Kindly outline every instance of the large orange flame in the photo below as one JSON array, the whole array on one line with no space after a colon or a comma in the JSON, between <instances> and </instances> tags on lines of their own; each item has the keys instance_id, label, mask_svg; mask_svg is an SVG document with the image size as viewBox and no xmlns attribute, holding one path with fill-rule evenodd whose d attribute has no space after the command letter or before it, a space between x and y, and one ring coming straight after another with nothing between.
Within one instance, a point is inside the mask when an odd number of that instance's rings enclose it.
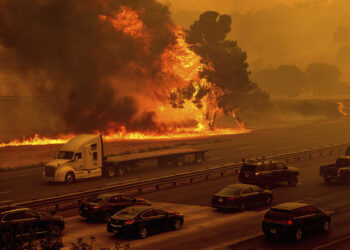
<instances>
[{"instance_id":1,"label":"large orange flame","mask_svg":"<svg viewBox=\"0 0 350 250\"><path fill-rule=\"evenodd\" d=\"M201 101L200 107L196 105L193 99L185 101L181 108L174 109L169 103L163 102L151 102L158 104L152 108L156 114L156 118L159 123L167 125L157 132L130 132L123 126L110 122L108 131L94 131L103 134L105 141L132 140L173 139L199 137L228 134L246 133L250 130L245 128L244 124L237 116L235 110L232 114L238 128L214 128L215 118L219 110L217 100L223 93L212 83L200 78L199 73L203 68L200 57L191 50L185 39L184 33L182 28L178 26L171 27L176 38L176 42L168 47L161 56L162 69L160 78L164 79L163 94L165 97L178 88L186 86L190 83L194 86L195 92L194 97L201 88L207 88L209 92ZM121 32L142 43L146 52L151 38L146 27L139 18L139 13L126 6L121 6L120 10L108 16L104 15L99 16L100 20L114 28L117 32ZM35 134L34 138L25 138L14 140L8 143L1 143L0 147L26 145L63 144L76 135L62 135L55 138L48 138ZM183 120L192 120L196 123L191 126L179 126ZM153 85L150 89L154 89Z\"/></svg>"}]
</instances>

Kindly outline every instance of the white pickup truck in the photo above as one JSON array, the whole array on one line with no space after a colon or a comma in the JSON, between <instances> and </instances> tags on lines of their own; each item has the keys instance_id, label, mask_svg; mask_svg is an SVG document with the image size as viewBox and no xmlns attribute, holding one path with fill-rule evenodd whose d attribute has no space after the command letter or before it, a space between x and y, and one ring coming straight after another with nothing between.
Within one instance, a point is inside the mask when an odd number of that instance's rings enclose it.
<instances>
[{"instance_id":1,"label":"white pickup truck","mask_svg":"<svg viewBox=\"0 0 350 250\"><path fill-rule=\"evenodd\" d=\"M114 156L104 156L102 135L94 134L83 134L77 136L64 144L58 153L56 159L52 160L46 164L43 173L43 180L49 182L64 182L68 184L80 179L92 178L102 176L112 177L126 174L130 169L138 166L138 164L144 161L156 160L161 167L170 163L176 166L180 166L184 164L187 159L192 156L194 162L201 163L205 161L205 155L206 149L182 148L165 149L156 151Z\"/></svg>"}]
</instances>

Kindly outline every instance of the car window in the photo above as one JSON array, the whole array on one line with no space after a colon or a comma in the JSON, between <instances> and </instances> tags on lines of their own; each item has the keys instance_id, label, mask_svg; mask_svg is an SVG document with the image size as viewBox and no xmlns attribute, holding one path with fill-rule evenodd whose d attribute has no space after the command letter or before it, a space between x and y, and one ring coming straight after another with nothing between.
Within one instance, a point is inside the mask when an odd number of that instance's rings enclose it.
<instances>
[{"instance_id":1,"label":"car window","mask_svg":"<svg viewBox=\"0 0 350 250\"><path fill-rule=\"evenodd\" d=\"M276 170L277 168L275 163L269 163L268 166L268 170Z\"/></svg>"},{"instance_id":2,"label":"car window","mask_svg":"<svg viewBox=\"0 0 350 250\"><path fill-rule=\"evenodd\" d=\"M5 221L9 221L20 220L24 218L24 216L23 211L19 211L11 213L10 213L5 216L3 220Z\"/></svg>"},{"instance_id":3,"label":"car window","mask_svg":"<svg viewBox=\"0 0 350 250\"><path fill-rule=\"evenodd\" d=\"M313 207L309 206L308 206L306 207L305 208L305 214L307 215L314 214L319 212L319 210Z\"/></svg>"},{"instance_id":4,"label":"car window","mask_svg":"<svg viewBox=\"0 0 350 250\"><path fill-rule=\"evenodd\" d=\"M306 207L302 207L292 210L292 212L293 216L298 217L307 215L307 212Z\"/></svg>"},{"instance_id":5,"label":"car window","mask_svg":"<svg viewBox=\"0 0 350 250\"><path fill-rule=\"evenodd\" d=\"M282 163L279 162L274 165L276 165L276 169L285 169L285 165Z\"/></svg>"},{"instance_id":6,"label":"car window","mask_svg":"<svg viewBox=\"0 0 350 250\"><path fill-rule=\"evenodd\" d=\"M154 212L154 210L152 209L150 209L146 211L142 214L142 217L146 218L151 217L155 215Z\"/></svg>"},{"instance_id":7,"label":"car window","mask_svg":"<svg viewBox=\"0 0 350 250\"><path fill-rule=\"evenodd\" d=\"M26 219L34 219L38 218L38 214L36 212L29 210L25 210L27 211L23 211L23 217Z\"/></svg>"},{"instance_id":8,"label":"car window","mask_svg":"<svg viewBox=\"0 0 350 250\"><path fill-rule=\"evenodd\" d=\"M111 197L109 200L109 202L113 203L117 203L120 202L120 197L118 196L113 196L115 197Z\"/></svg>"},{"instance_id":9,"label":"car window","mask_svg":"<svg viewBox=\"0 0 350 250\"><path fill-rule=\"evenodd\" d=\"M260 192L262 189L258 187L253 187L251 188L253 192Z\"/></svg>"},{"instance_id":10,"label":"car window","mask_svg":"<svg viewBox=\"0 0 350 250\"><path fill-rule=\"evenodd\" d=\"M154 212L155 215L165 215L168 213L164 211L159 209L155 209Z\"/></svg>"},{"instance_id":11,"label":"car window","mask_svg":"<svg viewBox=\"0 0 350 250\"><path fill-rule=\"evenodd\" d=\"M122 201L128 202L132 202L135 201L135 198L131 197L132 196L122 195L121 197Z\"/></svg>"},{"instance_id":12,"label":"car window","mask_svg":"<svg viewBox=\"0 0 350 250\"><path fill-rule=\"evenodd\" d=\"M243 194L248 194L252 193L252 189L251 188L247 188L243 190L242 193Z\"/></svg>"}]
</instances>

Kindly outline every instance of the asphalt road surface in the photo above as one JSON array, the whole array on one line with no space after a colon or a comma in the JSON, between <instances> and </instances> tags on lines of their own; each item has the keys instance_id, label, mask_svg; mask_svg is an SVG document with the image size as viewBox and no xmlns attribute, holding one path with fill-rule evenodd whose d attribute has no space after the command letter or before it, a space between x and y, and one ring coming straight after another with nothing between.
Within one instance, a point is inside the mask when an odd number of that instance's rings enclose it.
<instances>
[{"instance_id":1,"label":"asphalt road surface","mask_svg":"<svg viewBox=\"0 0 350 250\"><path fill-rule=\"evenodd\" d=\"M154 162L140 166L126 176L111 178L101 178L83 181L71 185L57 184L46 184L41 180L42 168L37 168L25 169L0 173L0 205L22 201L53 196L92 189L131 181L140 180L207 168L230 162L237 162L244 158L261 156L263 155L268 156L298 151L321 146L340 143L350 141L350 118L345 117L332 121L325 121L318 123L287 128L264 130L259 130L246 134L231 135L200 139L187 140L186 144L193 147L204 147L210 150L207 154L208 161L204 164L196 165L187 165L178 168L168 167L159 168Z\"/></svg>"},{"instance_id":2,"label":"asphalt road surface","mask_svg":"<svg viewBox=\"0 0 350 250\"><path fill-rule=\"evenodd\" d=\"M263 237L261 230L261 220L268 207L261 207L242 212L220 212L210 207L210 200L212 195L226 185L237 182L237 177L228 177L162 191L141 195L141 197L151 200L154 206L162 207L183 213L185 221L183 228L178 231L173 231L152 235L145 239L120 239L122 244L129 244L132 249L336 249L347 246L350 241L350 230L349 226L350 220L350 190L349 185L338 184L326 185L319 175L319 165L334 162L336 155L299 163L294 165L300 169L299 185L293 188L283 185L276 186L273 190L274 199L273 205L289 201L299 201L311 204L332 214L332 222L330 231L325 234L317 233L306 236L302 241L298 242L280 240L268 241ZM78 215L76 210L63 213L66 217L66 227L63 240L66 248L79 237L83 237L87 240L90 235L96 236L95 248L106 247L111 247L115 244L116 238L106 231L106 224L88 221Z\"/></svg>"}]
</instances>

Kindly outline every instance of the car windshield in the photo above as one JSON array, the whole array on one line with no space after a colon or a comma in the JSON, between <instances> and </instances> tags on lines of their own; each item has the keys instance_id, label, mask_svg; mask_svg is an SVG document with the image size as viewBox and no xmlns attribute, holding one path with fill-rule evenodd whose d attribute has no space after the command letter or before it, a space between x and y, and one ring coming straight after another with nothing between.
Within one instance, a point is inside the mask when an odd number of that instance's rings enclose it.
<instances>
[{"instance_id":1,"label":"car windshield","mask_svg":"<svg viewBox=\"0 0 350 250\"><path fill-rule=\"evenodd\" d=\"M88 199L87 201L95 203L98 203L106 199L107 197L108 199L108 196L102 195L96 195L98 196L94 196Z\"/></svg>"},{"instance_id":2,"label":"car windshield","mask_svg":"<svg viewBox=\"0 0 350 250\"><path fill-rule=\"evenodd\" d=\"M128 207L123 209L114 215L115 216L125 218L133 218L137 216L137 215L143 211L144 211L144 208L142 207Z\"/></svg>"},{"instance_id":3,"label":"car windshield","mask_svg":"<svg viewBox=\"0 0 350 250\"><path fill-rule=\"evenodd\" d=\"M218 194L221 195L239 196L242 189L243 188L233 187L226 187L221 190L220 190Z\"/></svg>"},{"instance_id":4,"label":"car windshield","mask_svg":"<svg viewBox=\"0 0 350 250\"><path fill-rule=\"evenodd\" d=\"M336 165L341 167L348 166L350 165L350 159L346 158L338 158L336 161Z\"/></svg>"},{"instance_id":5,"label":"car windshield","mask_svg":"<svg viewBox=\"0 0 350 250\"><path fill-rule=\"evenodd\" d=\"M60 159L69 159L69 160L73 158L74 152L70 151L59 151L57 158Z\"/></svg>"}]
</instances>

